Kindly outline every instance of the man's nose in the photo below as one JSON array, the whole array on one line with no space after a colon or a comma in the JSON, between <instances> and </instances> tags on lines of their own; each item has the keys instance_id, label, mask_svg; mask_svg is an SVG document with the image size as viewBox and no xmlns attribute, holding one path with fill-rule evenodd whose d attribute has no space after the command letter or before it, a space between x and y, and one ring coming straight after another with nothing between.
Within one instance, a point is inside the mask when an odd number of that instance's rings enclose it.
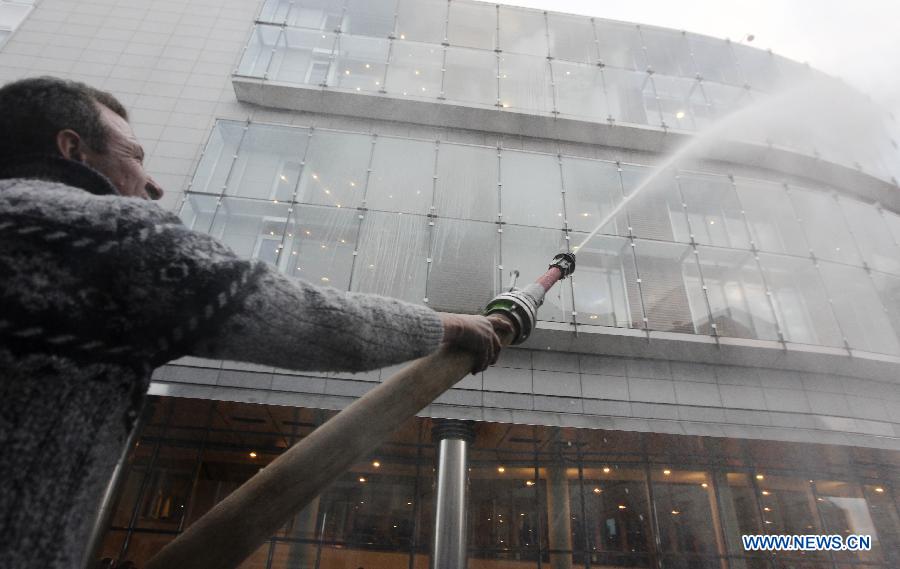
<instances>
[{"instance_id":1,"label":"man's nose","mask_svg":"<svg viewBox=\"0 0 900 569\"><path fill-rule=\"evenodd\" d=\"M148 178L145 189L150 199L155 200L160 200L163 196L165 192L157 182L151 178Z\"/></svg>"}]
</instances>

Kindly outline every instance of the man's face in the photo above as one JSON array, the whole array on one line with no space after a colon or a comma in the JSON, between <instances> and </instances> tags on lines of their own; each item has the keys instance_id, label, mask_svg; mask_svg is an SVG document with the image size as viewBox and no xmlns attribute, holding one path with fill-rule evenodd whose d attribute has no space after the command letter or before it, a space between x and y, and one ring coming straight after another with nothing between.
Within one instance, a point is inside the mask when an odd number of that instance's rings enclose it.
<instances>
[{"instance_id":1,"label":"man's face","mask_svg":"<svg viewBox=\"0 0 900 569\"><path fill-rule=\"evenodd\" d=\"M144 152L128 122L104 105L97 104L101 114L101 120L107 132L107 145L105 152L97 153L90 149L84 151L85 162L106 176L118 190L121 195L146 199L159 200L165 191L145 172L143 164Z\"/></svg>"}]
</instances>

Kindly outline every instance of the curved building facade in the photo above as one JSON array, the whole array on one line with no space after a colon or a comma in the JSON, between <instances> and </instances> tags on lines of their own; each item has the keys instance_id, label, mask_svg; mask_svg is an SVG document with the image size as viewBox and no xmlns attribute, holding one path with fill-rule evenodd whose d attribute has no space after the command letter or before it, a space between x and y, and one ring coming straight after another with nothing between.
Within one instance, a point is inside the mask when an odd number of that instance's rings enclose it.
<instances>
[{"instance_id":1,"label":"curved building facade","mask_svg":"<svg viewBox=\"0 0 900 569\"><path fill-rule=\"evenodd\" d=\"M432 544L447 529L434 506L447 432L471 431L455 440L470 472L457 486L467 499L467 562L472 569L584 568L887 569L900 564L900 131L894 118L838 81L801 64L739 43L655 27L464 0L226 0L183 4L160 0L93 0L77 4L42 0L0 50L0 79L48 73L79 79L113 92L127 105L147 150L149 171L170 190L166 202L192 228L215 235L243 256L266 260L288 276L346 290L388 295L446 311L476 313L519 272L519 285L537 277L557 251L577 252L578 270L548 295L529 343L505 351L498 365L455 385L288 524L244 564L245 568L442 567ZM186 357L156 370L151 414L126 462L99 557L143 563L166 542L297 440L396 371L318 374ZM750 553L740 543L742 534L872 535L870 551Z\"/></svg>"}]
</instances>

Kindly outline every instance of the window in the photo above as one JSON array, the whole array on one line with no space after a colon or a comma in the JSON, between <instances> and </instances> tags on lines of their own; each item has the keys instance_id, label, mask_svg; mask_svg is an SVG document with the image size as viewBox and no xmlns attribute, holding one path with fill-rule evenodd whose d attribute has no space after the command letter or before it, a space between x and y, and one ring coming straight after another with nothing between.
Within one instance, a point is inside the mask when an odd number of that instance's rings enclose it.
<instances>
[{"instance_id":1,"label":"window","mask_svg":"<svg viewBox=\"0 0 900 569\"><path fill-rule=\"evenodd\" d=\"M11 34L24 20L29 14L33 8L34 0L0 0L0 48Z\"/></svg>"}]
</instances>

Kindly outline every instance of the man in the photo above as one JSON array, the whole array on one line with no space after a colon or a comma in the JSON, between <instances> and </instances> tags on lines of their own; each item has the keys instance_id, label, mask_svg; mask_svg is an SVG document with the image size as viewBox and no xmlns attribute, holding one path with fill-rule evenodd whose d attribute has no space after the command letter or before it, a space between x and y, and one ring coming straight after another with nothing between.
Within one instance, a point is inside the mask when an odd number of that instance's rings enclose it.
<instances>
[{"instance_id":1,"label":"man","mask_svg":"<svg viewBox=\"0 0 900 569\"><path fill-rule=\"evenodd\" d=\"M127 112L113 96L82 84L45 77L14 82L0 89L0 449L0 564L4 567L75 567L80 562L97 505L146 393L152 369L182 355L233 359L292 369L362 371L427 355L443 344L473 352L476 373L495 361L501 345L490 321L480 316L438 314L427 308L377 296L347 293L287 279L265 264L241 259L210 236L189 231L176 216L151 203L164 192L143 170L143 151L129 126Z\"/></svg>"}]
</instances>

